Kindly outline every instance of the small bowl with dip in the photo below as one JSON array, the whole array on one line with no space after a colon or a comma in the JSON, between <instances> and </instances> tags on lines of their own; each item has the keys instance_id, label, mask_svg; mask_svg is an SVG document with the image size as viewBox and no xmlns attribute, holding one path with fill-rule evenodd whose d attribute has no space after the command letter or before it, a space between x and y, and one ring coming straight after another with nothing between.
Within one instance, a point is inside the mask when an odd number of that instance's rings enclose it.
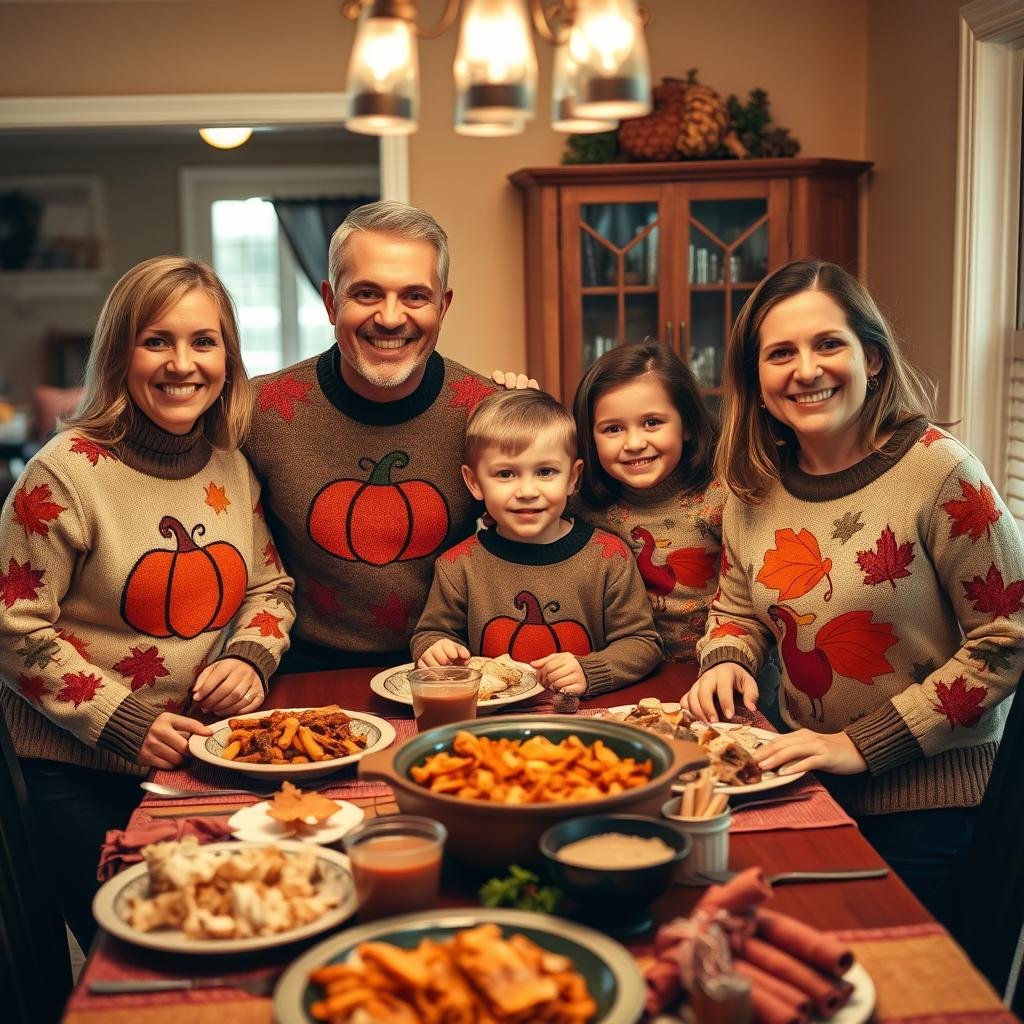
<instances>
[{"instance_id":1,"label":"small bowl with dip","mask_svg":"<svg viewBox=\"0 0 1024 1024\"><path fill-rule=\"evenodd\" d=\"M692 839L666 822L644 816L599 814L565 820L548 829L540 838L540 848L552 881L578 905L581 918L598 929L617 936L633 936L646 931L653 925L649 906L668 886L678 866L689 855Z\"/></svg>"}]
</instances>

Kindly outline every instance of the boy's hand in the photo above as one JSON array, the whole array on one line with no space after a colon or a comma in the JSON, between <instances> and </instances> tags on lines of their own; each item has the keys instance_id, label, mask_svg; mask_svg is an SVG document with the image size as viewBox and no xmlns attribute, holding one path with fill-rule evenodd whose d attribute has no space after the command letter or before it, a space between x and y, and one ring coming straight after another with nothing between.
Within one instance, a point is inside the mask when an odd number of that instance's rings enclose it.
<instances>
[{"instance_id":1,"label":"boy's hand","mask_svg":"<svg viewBox=\"0 0 1024 1024\"><path fill-rule=\"evenodd\" d=\"M471 656L469 650L464 646L451 639L441 639L432 644L421 656L417 663L417 668L433 668L466 663Z\"/></svg>"},{"instance_id":2,"label":"boy's hand","mask_svg":"<svg viewBox=\"0 0 1024 1024\"><path fill-rule=\"evenodd\" d=\"M585 673L577 658L568 652L559 652L531 662L531 666L538 671L540 684L546 688L576 694L583 694L587 687Z\"/></svg>"}]
</instances>

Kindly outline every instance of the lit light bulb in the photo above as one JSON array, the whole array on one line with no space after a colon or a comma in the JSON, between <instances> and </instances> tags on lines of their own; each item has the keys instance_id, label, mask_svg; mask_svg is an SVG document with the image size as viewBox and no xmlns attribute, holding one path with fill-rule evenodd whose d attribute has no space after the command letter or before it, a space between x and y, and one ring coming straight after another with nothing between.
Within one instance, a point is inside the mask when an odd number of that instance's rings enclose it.
<instances>
[{"instance_id":1,"label":"lit light bulb","mask_svg":"<svg viewBox=\"0 0 1024 1024\"><path fill-rule=\"evenodd\" d=\"M347 87L351 110L346 126L350 131L379 135L407 134L416 130L418 111L418 57L415 42L415 25L399 17L376 17L368 5L361 14L349 64Z\"/></svg>"},{"instance_id":2,"label":"lit light bulb","mask_svg":"<svg viewBox=\"0 0 1024 1024\"><path fill-rule=\"evenodd\" d=\"M243 145L253 134L252 128L244 127L211 127L198 129L200 136L206 143L216 148L225 149L232 149Z\"/></svg>"},{"instance_id":3,"label":"lit light bulb","mask_svg":"<svg viewBox=\"0 0 1024 1024\"><path fill-rule=\"evenodd\" d=\"M636 35L636 23L616 0L603 3L598 0L588 17L581 14L577 31L572 33L569 44L571 55L577 63L595 63L603 74L612 74L619 70L635 45Z\"/></svg>"}]
</instances>

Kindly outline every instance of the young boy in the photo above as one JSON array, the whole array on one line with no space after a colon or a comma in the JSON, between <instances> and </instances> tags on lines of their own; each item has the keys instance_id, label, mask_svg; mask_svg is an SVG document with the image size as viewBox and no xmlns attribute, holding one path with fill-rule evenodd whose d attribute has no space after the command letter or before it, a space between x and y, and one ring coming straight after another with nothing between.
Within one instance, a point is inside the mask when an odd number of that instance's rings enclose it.
<instances>
[{"instance_id":1,"label":"young boy","mask_svg":"<svg viewBox=\"0 0 1024 1024\"><path fill-rule=\"evenodd\" d=\"M471 493L484 503L494 524L438 556L429 598L411 641L412 658L422 667L464 663L472 654L495 658L505 653L536 668L540 683L550 689L592 696L641 679L661 661L662 647L633 554L622 540L578 518L569 521L562 516L581 472L573 416L552 397L535 390L501 391L480 402L467 421L466 460L461 472Z\"/></svg>"}]
</instances>

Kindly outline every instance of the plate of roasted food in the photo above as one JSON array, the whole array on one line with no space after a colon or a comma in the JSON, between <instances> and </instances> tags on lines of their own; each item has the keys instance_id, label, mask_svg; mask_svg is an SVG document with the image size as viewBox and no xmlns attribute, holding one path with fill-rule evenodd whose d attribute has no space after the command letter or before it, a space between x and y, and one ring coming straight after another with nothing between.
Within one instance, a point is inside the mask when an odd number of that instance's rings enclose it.
<instances>
[{"instance_id":1,"label":"plate of roasted food","mask_svg":"<svg viewBox=\"0 0 1024 1024\"><path fill-rule=\"evenodd\" d=\"M694 741L707 751L716 791L735 795L760 792L788 785L807 774L803 771L783 775L761 769L753 758L754 751L775 738L777 734L741 722L707 723L695 719L677 703L665 703L656 698L642 698L638 704L614 707L598 714L617 721L647 729L656 733ZM683 774L673 791L682 791L683 784L697 779L697 773Z\"/></svg>"},{"instance_id":2,"label":"plate of roasted food","mask_svg":"<svg viewBox=\"0 0 1024 1024\"><path fill-rule=\"evenodd\" d=\"M192 837L144 846L142 863L133 865L105 882L93 900L93 913L99 925L116 937L131 944L166 952L196 954L249 952L284 945L336 927L356 912L357 900L347 857L329 848L289 841L268 844L232 841L201 845Z\"/></svg>"},{"instance_id":3,"label":"plate of roasted food","mask_svg":"<svg viewBox=\"0 0 1024 1024\"><path fill-rule=\"evenodd\" d=\"M190 753L199 760L217 767L269 780L309 779L327 775L348 764L358 761L364 754L386 748L394 741L396 734L391 724L379 717L331 705L327 707L262 711L213 723L211 736L191 735L189 742Z\"/></svg>"},{"instance_id":4,"label":"plate of roasted food","mask_svg":"<svg viewBox=\"0 0 1024 1024\"><path fill-rule=\"evenodd\" d=\"M515 661L506 654L494 659L477 656L471 657L465 666L481 671L481 682L478 700L478 711L518 703L545 691L539 683L536 671L527 664ZM371 679L370 685L373 692L386 699L411 706L413 702L410 689L408 675L416 666L412 662L379 673Z\"/></svg>"},{"instance_id":5,"label":"plate of roasted food","mask_svg":"<svg viewBox=\"0 0 1024 1024\"><path fill-rule=\"evenodd\" d=\"M496 1024L533 1024L545 1020L562 1024L634 1024L643 1010L645 986L635 960L621 945L593 930L556 917L524 911L471 908L454 908L395 917L345 930L314 946L283 973L274 994L274 1019L281 1024L301 1024L329 1020L345 1024L358 1022L487 1021Z\"/></svg>"}]
</instances>

